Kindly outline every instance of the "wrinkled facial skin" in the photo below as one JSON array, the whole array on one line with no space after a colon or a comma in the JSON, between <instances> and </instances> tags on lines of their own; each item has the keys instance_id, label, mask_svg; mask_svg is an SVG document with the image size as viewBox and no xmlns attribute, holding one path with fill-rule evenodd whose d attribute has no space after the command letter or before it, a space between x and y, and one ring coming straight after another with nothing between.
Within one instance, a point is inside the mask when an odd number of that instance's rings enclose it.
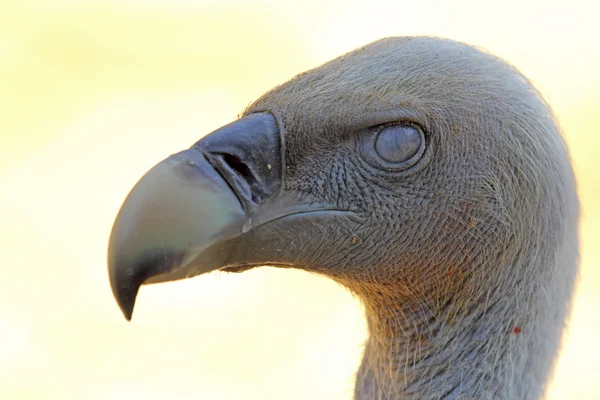
<instances>
[{"instance_id":1,"label":"wrinkled facial skin","mask_svg":"<svg viewBox=\"0 0 600 400\"><path fill-rule=\"evenodd\" d=\"M344 279L374 281L400 281L414 289L430 290L432 285L443 285L449 273L471 274L474 269L494 265L502 257L507 264L519 249L510 246L518 239L529 240L536 225L530 222L533 216L545 214L558 205L550 203L568 177L556 177L547 170L563 170L563 166L553 167L546 154L556 162L565 159L564 150L545 105L526 80L498 59L463 45L451 42L445 43L441 54L439 41L395 39L397 46L391 46L392 39L381 41L305 73L265 95L249 108L245 114L267 110L278 116L285 133L285 191L306 201L333 204L337 209L353 211L361 219L357 222L345 218L316 226L289 223L263 227L269 239L288 249L292 243L303 251L289 251L293 258L285 260L298 267L315 270ZM381 126L391 123L410 123L420 126L425 136L425 152L415 164L400 171L389 171L370 164L360 153L360 141ZM540 171L540 159L548 164ZM547 237L553 245L559 237ZM423 65L426 71L416 69L414 65Z\"/></svg>"},{"instance_id":2,"label":"wrinkled facial skin","mask_svg":"<svg viewBox=\"0 0 600 400\"><path fill-rule=\"evenodd\" d=\"M381 40L300 75L268 93L251 105L245 115L266 110L276 115L285 134L285 193L307 202L328 203L338 209L352 211L359 221L342 217L323 223L290 221L254 231L284 251L277 257L294 266L327 275L348 288L364 302L370 334L356 386L356 399L395 398L536 398L542 395L560 343L561 334L570 305L578 263L578 200L568 151L549 107L528 81L518 71L497 58L463 44L431 38L395 38ZM361 143L381 127L396 123L418 126L424 134L425 149L416 162L405 168L383 168L361 152ZM519 343L507 334L519 326ZM268 261L257 256L252 262Z\"/></svg>"}]
</instances>

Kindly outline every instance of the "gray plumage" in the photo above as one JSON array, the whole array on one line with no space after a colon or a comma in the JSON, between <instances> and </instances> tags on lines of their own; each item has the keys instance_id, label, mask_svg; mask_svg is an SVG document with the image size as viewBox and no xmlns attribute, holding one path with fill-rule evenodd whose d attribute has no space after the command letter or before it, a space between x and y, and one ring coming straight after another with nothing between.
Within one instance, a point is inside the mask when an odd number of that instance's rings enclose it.
<instances>
[{"instance_id":1,"label":"gray plumage","mask_svg":"<svg viewBox=\"0 0 600 400\"><path fill-rule=\"evenodd\" d=\"M221 267L236 271L263 264L298 268L327 276L345 286L364 303L370 334L357 378L356 400L415 398L432 399L536 399L543 395L552 370L571 303L578 266L578 200L569 155L557 123L548 105L527 79L507 63L479 49L453 41L427 37L407 37L382 39L302 74L265 94L242 114L273 113L283 134L283 182L276 199L322 205L354 215L332 213L317 219L285 217L251 229L252 240L269 246L235 247ZM407 168L377 167L362 155L360 142L371 133L370 127L400 122L420 126L426 143L422 156Z\"/></svg>"},{"instance_id":2,"label":"gray plumage","mask_svg":"<svg viewBox=\"0 0 600 400\"><path fill-rule=\"evenodd\" d=\"M288 187L317 202L327 198L345 208L358 208L371 214L368 222L353 231L361 243L344 251L326 255L317 250L309 259L324 273L346 286L365 303L370 335L357 380L356 399L399 398L411 394L418 398L530 399L541 396L555 360L573 291L578 261L578 202L568 152L550 108L526 78L502 60L465 44L434 38L418 37L383 39L305 73L264 95L245 112L269 109L279 113L286 126ZM352 136L363 118L385 119L397 114L415 115L427 127L431 160L418 171L391 177L361 165L352 159ZM350 232L337 232L331 227L329 233L342 242Z\"/></svg>"}]
</instances>

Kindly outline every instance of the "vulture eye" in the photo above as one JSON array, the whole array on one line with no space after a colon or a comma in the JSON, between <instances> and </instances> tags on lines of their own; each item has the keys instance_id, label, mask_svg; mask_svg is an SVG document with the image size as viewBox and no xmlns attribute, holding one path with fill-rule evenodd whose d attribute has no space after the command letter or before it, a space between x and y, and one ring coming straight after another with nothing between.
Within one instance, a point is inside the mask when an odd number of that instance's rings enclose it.
<instances>
[{"instance_id":1,"label":"vulture eye","mask_svg":"<svg viewBox=\"0 0 600 400\"><path fill-rule=\"evenodd\" d=\"M425 145L425 138L423 132L419 127L409 123L401 123L392 125L388 124L370 130L369 134L362 137L361 144L361 152L366 161L378 168L391 171L405 169L416 163L424 153Z\"/></svg>"},{"instance_id":2,"label":"vulture eye","mask_svg":"<svg viewBox=\"0 0 600 400\"><path fill-rule=\"evenodd\" d=\"M384 160L391 163L401 163L407 161L417 154L421 146L422 140L421 134L415 127L408 125L394 125L386 127L379 132L375 140L375 149L379 156Z\"/></svg>"}]
</instances>

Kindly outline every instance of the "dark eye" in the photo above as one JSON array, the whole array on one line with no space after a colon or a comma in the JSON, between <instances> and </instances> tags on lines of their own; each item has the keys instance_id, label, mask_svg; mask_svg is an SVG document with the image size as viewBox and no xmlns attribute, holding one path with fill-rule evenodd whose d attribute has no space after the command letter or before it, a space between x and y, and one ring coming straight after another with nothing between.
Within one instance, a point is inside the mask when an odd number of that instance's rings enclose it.
<instances>
[{"instance_id":1,"label":"dark eye","mask_svg":"<svg viewBox=\"0 0 600 400\"><path fill-rule=\"evenodd\" d=\"M410 125L393 125L386 127L379 132L375 140L375 150L382 159L390 163L401 163L409 160L419 152L423 140L420 132L414 127Z\"/></svg>"},{"instance_id":2,"label":"dark eye","mask_svg":"<svg viewBox=\"0 0 600 400\"><path fill-rule=\"evenodd\" d=\"M394 124L388 124L364 130L360 136L360 148L361 154L365 161L377 168L389 171L400 171L408 168L415 164L424 154L426 145L424 133L418 125L410 123L396 123Z\"/></svg>"}]
</instances>

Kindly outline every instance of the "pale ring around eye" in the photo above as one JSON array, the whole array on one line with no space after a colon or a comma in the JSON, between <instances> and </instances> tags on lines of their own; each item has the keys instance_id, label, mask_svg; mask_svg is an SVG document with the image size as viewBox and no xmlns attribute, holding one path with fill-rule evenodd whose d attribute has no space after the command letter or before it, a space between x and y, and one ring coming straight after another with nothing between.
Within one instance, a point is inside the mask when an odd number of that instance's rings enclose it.
<instances>
[{"instance_id":1,"label":"pale ring around eye","mask_svg":"<svg viewBox=\"0 0 600 400\"><path fill-rule=\"evenodd\" d=\"M421 147L423 139L419 129L411 125L405 124L400 125L393 125L385 127L379 131L375 140L375 149L378 155L385 161L391 163L402 163L408 161L418 153Z\"/></svg>"}]
</instances>

